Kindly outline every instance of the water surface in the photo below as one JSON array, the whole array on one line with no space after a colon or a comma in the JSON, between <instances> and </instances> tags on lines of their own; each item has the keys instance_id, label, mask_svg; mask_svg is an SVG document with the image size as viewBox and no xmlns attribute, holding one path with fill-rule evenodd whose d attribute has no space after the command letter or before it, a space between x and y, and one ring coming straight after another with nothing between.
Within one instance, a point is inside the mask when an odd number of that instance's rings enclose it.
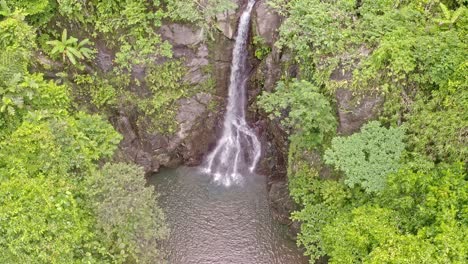
<instances>
[{"instance_id":1,"label":"water surface","mask_svg":"<svg viewBox=\"0 0 468 264\"><path fill-rule=\"evenodd\" d=\"M268 206L265 177L256 175L244 175L242 184L228 187L218 185L212 182L212 177L194 168L183 167L175 170L164 170L151 178L150 183L154 185L160 195L159 202L166 214L168 223L171 229L170 237L164 246L167 253L170 264L222 264L226 263L245 264L295 264L308 263L296 247L294 242L287 238L286 228L273 220Z\"/></svg>"}]
</instances>

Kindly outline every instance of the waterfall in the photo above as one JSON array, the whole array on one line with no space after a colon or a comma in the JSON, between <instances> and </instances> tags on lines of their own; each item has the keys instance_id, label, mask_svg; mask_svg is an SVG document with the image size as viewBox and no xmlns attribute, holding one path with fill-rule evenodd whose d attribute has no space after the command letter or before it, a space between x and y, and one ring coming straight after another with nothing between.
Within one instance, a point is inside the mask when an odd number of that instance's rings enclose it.
<instances>
[{"instance_id":1,"label":"waterfall","mask_svg":"<svg viewBox=\"0 0 468 264\"><path fill-rule=\"evenodd\" d=\"M252 10L256 0L249 0L248 4L240 18L232 59L229 89L227 109L224 117L223 130L222 135L214 149L207 157L205 163L205 168L206 172L213 175L215 181L229 187L233 183L240 183L242 179L242 174L247 168L250 173L254 172L261 155L261 151L260 142L245 120L246 98L246 86L249 75L246 69L246 64L247 52L246 47L249 30L250 18Z\"/></svg>"}]
</instances>

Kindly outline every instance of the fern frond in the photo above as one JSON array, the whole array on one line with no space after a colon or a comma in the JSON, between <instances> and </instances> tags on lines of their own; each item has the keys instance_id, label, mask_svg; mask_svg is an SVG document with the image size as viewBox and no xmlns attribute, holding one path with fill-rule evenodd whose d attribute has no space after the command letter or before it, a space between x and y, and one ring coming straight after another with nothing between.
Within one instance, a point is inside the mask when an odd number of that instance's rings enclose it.
<instances>
[{"instance_id":1,"label":"fern frond","mask_svg":"<svg viewBox=\"0 0 468 264\"><path fill-rule=\"evenodd\" d=\"M76 45L76 44L78 40L79 39L73 38L75 37L70 37L68 40L67 39L65 43L67 46L72 45Z\"/></svg>"},{"instance_id":2,"label":"fern frond","mask_svg":"<svg viewBox=\"0 0 468 264\"><path fill-rule=\"evenodd\" d=\"M450 20L451 16L451 14L447 7L442 3L440 3L440 6L442 11L444 15L447 20Z\"/></svg>"},{"instance_id":3,"label":"fern frond","mask_svg":"<svg viewBox=\"0 0 468 264\"><path fill-rule=\"evenodd\" d=\"M454 24L463 13L465 10L465 8L463 7L459 7L452 15L451 19L451 23Z\"/></svg>"}]
</instances>

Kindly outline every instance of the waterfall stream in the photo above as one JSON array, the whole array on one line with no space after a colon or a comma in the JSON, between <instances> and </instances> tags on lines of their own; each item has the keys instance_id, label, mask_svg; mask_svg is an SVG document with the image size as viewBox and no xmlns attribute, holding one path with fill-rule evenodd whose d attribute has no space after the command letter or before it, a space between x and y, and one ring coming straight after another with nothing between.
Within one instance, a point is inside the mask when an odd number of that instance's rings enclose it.
<instances>
[{"instance_id":1,"label":"waterfall stream","mask_svg":"<svg viewBox=\"0 0 468 264\"><path fill-rule=\"evenodd\" d=\"M215 181L224 185L228 186L234 183L240 183L242 180L242 171L248 168L249 172L254 172L261 155L261 148L260 143L254 132L248 125L245 118L246 100L246 86L248 78L248 73L246 69L247 50L246 48L249 31L250 19L255 0L249 0L248 4L240 18L232 59L229 89L227 109L225 114L222 135L214 149L207 157L205 163L205 168L206 172L213 175Z\"/></svg>"}]
</instances>

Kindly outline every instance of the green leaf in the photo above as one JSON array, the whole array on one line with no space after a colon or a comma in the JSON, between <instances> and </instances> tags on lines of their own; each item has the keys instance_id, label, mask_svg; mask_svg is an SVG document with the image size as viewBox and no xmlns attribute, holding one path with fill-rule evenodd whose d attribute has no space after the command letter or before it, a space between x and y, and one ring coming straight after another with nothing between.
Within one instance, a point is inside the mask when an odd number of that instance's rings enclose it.
<instances>
[{"instance_id":1,"label":"green leaf","mask_svg":"<svg viewBox=\"0 0 468 264\"><path fill-rule=\"evenodd\" d=\"M72 47L68 47L67 49L67 53L69 52L73 54L76 57L80 59L83 59L83 56L81 52Z\"/></svg>"},{"instance_id":2,"label":"green leaf","mask_svg":"<svg viewBox=\"0 0 468 264\"><path fill-rule=\"evenodd\" d=\"M450 20L451 18L451 14L447 7L442 3L439 3L441 9L444 15L446 20Z\"/></svg>"},{"instance_id":3,"label":"green leaf","mask_svg":"<svg viewBox=\"0 0 468 264\"><path fill-rule=\"evenodd\" d=\"M465 10L465 8L464 7L460 7L452 14L451 23L454 24L463 13Z\"/></svg>"},{"instance_id":4,"label":"green leaf","mask_svg":"<svg viewBox=\"0 0 468 264\"><path fill-rule=\"evenodd\" d=\"M0 15L5 16L9 16L11 13L11 9L10 9L5 1L6 0L1 0L0 3Z\"/></svg>"},{"instance_id":5,"label":"green leaf","mask_svg":"<svg viewBox=\"0 0 468 264\"><path fill-rule=\"evenodd\" d=\"M65 44L67 40L67 29L65 28L62 33L62 42L65 46Z\"/></svg>"},{"instance_id":6,"label":"green leaf","mask_svg":"<svg viewBox=\"0 0 468 264\"><path fill-rule=\"evenodd\" d=\"M76 60L74 56L71 52L67 52L65 53L68 58L69 58L70 62L74 65L76 64Z\"/></svg>"},{"instance_id":7,"label":"green leaf","mask_svg":"<svg viewBox=\"0 0 468 264\"><path fill-rule=\"evenodd\" d=\"M78 47L82 47L90 43L90 40L89 39L85 39L81 41L78 45Z\"/></svg>"},{"instance_id":8,"label":"green leaf","mask_svg":"<svg viewBox=\"0 0 468 264\"><path fill-rule=\"evenodd\" d=\"M76 38L72 37L70 37L67 41L66 39L65 45L68 46L72 46L76 45L76 44L78 40Z\"/></svg>"},{"instance_id":9,"label":"green leaf","mask_svg":"<svg viewBox=\"0 0 468 264\"><path fill-rule=\"evenodd\" d=\"M93 50L86 48L81 48L80 51L84 57L89 58L87 59L91 58L93 53L94 53Z\"/></svg>"},{"instance_id":10,"label":"green leaf","mask_svg":"<svg viewBox=\"0 0 468 264\"><path fill-rule=\"evenodd\" d=\"M47 41L46 44L56 46L62 45L62 44L61 42L57 40L52 40L54 41Z\"/></svg>"},{"instance_id":11,"label":"green leaf","mask_svg":"<svg viewBox=\"0 0 468 264\"><path fill-rule=\"evenodd\" d=\"M51 50L51 54L61 53L65 50L63 50L63 46L56 46Z\"/></svg>"}]
</instances>

